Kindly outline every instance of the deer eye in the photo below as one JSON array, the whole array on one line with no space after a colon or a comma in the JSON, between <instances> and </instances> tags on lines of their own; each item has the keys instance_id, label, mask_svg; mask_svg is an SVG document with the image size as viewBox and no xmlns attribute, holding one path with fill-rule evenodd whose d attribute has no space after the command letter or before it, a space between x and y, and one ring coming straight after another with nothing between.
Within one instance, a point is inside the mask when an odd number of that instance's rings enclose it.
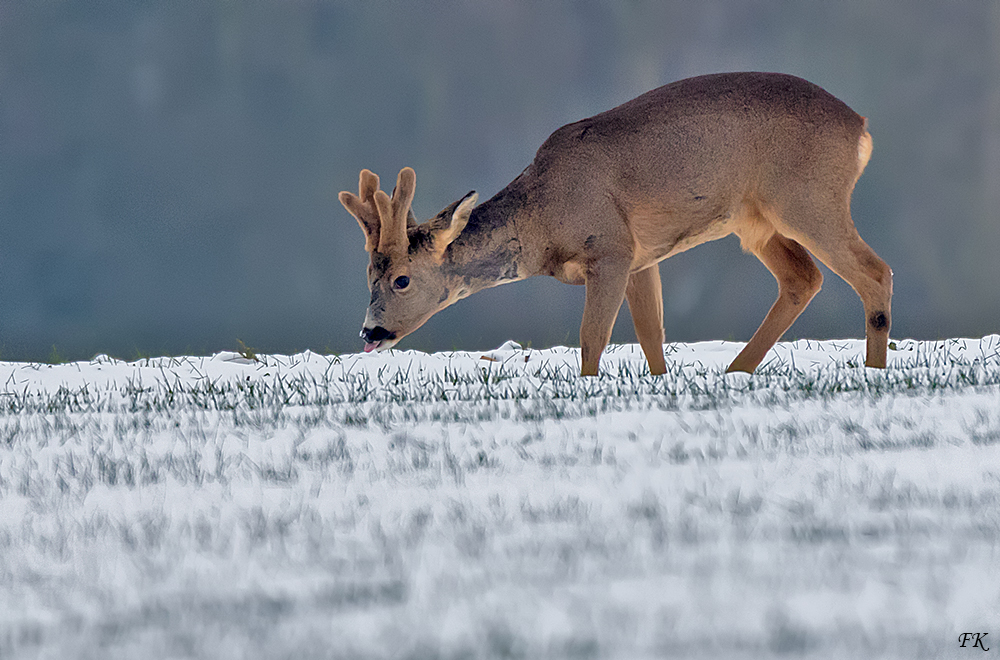
<instances>
[{"instance_id":1,"label":"deer eye","mask_svg":"<svg viewBox=\"0 0 1000 660\"><path fill-rule=\"evenodd\" d=\"M399 276L394 280L393 285L395 289L400 290L404 289L408 287L410 282L409 278L406 276Z\"/></svg>"}]
</instances>

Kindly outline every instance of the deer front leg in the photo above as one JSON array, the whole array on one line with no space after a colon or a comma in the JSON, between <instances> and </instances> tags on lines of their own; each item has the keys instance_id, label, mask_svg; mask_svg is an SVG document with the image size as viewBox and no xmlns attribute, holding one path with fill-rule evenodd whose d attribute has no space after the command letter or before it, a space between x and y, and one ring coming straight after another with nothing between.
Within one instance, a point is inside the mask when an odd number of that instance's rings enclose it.
<instances>
[{"instance_id":1,"label":"deer front leg","mask_svg":"<svg viewBox=\"0 0 1000 660\"><path fill-rule=\"evenodd\" d=\"M614 323L624 299L629 276L628 268L629 260L607 258L591 263L587 270L586 283L585 306L580 334L581 348L581 376L597 376L600 356L609 341Z\"/></svg>"},{"instance_id":2,"label":"deer front leg","mask_svg":"<svg viewBox=\"0 0 1000 660\"><path fill-rule=\"evenodd\" d=\"M660 375L666 372L663 344L664 340L662 287L657 263L647 268L631 274L626 289L626 297L633 320L636 336L645 355L652 375Z\"/></svg>"}]
</instances>

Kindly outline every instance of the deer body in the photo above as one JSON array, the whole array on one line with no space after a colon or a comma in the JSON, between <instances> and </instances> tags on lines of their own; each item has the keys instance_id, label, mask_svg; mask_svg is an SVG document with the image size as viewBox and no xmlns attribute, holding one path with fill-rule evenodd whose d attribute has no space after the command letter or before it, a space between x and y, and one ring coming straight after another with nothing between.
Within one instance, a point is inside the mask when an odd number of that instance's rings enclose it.
<instances>
[{"instance_id":1,"label":"deer body","mask_svg":"<svg viewBox=\"0 0 1000 660\"><path fill-rule=\"evenodd\" d=\"M760 328L729 368L751 372L819 290L822 278L806 249L855 287L866 308L867 365L884 368L890 319L891 271L858 236L850 215L850 195L871 154L871 141L864 119L826 91L799 78L780 74L734 73L691 78L658 88L611 110L557 129L540 147L533 162L506 188L476 208L474 192L419 226L408 214L414 183L413 170L402 171L392 200L379 190L375 175L362 171L360 197L341 192L341 201L361 223L372 259L368 277L373 296L365 326L366 349L390 347L440 309L485 287L545 274L567 283L586 285L586 301L581 328L582 374L594 375L623 299L628 301L639 340L653 374L665 372L662 297L657 262L691 247L735 233L745 250L758 256L778 280L779 296ZM425 291L408 290L414 273Z\"/></svg>"}]
</instances>

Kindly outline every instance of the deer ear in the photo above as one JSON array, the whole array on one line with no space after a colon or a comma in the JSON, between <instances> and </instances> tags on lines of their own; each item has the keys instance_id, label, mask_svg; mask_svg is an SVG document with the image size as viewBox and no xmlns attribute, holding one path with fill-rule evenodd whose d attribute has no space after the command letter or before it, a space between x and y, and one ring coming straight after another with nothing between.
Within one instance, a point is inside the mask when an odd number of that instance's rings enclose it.
<instances>
[{"instance_id":1,"label":"deer ear","mask_svg":"<svg viewBox=\"0 0 1000 660\"><path fill-rule=\"evenodd\" d=\"M459 235L465 227L478 200L478 195L475 191L471 191L466 195L445 209L429 222L433 239L433 250L438 260L442 259L446 249Z\"/></svg>"}]
</instances>

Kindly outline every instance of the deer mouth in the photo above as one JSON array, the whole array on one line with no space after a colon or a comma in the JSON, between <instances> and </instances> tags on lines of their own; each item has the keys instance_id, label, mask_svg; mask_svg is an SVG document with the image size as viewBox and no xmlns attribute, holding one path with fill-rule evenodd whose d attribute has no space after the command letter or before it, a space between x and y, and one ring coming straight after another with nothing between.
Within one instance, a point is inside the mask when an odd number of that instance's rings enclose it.
<instances>
[{"instance_id":1,"label":"deer mouth","mask_svg":"<svg viewBox=\"0 0 1000 660\"><path fill-rule=\"evenodd\" d=\"M387 339L374 342L366 342L364 348L364 353L379 352L392 348L398 341L398 339Z\"/></svg>"},{"instance_id":2,"label":"deer mouth","mask_svg":"<svg viewBox=\"0 0 1000 660\"><path fill-rule=\"evenodd\" d=\"M373 328L364 328L361 333L361 338L365 341L364 352L369 353L373 351L381 351L392 347L398 340L396 333L391 332L380 326Z\"/></svg>"}]
</instances>

